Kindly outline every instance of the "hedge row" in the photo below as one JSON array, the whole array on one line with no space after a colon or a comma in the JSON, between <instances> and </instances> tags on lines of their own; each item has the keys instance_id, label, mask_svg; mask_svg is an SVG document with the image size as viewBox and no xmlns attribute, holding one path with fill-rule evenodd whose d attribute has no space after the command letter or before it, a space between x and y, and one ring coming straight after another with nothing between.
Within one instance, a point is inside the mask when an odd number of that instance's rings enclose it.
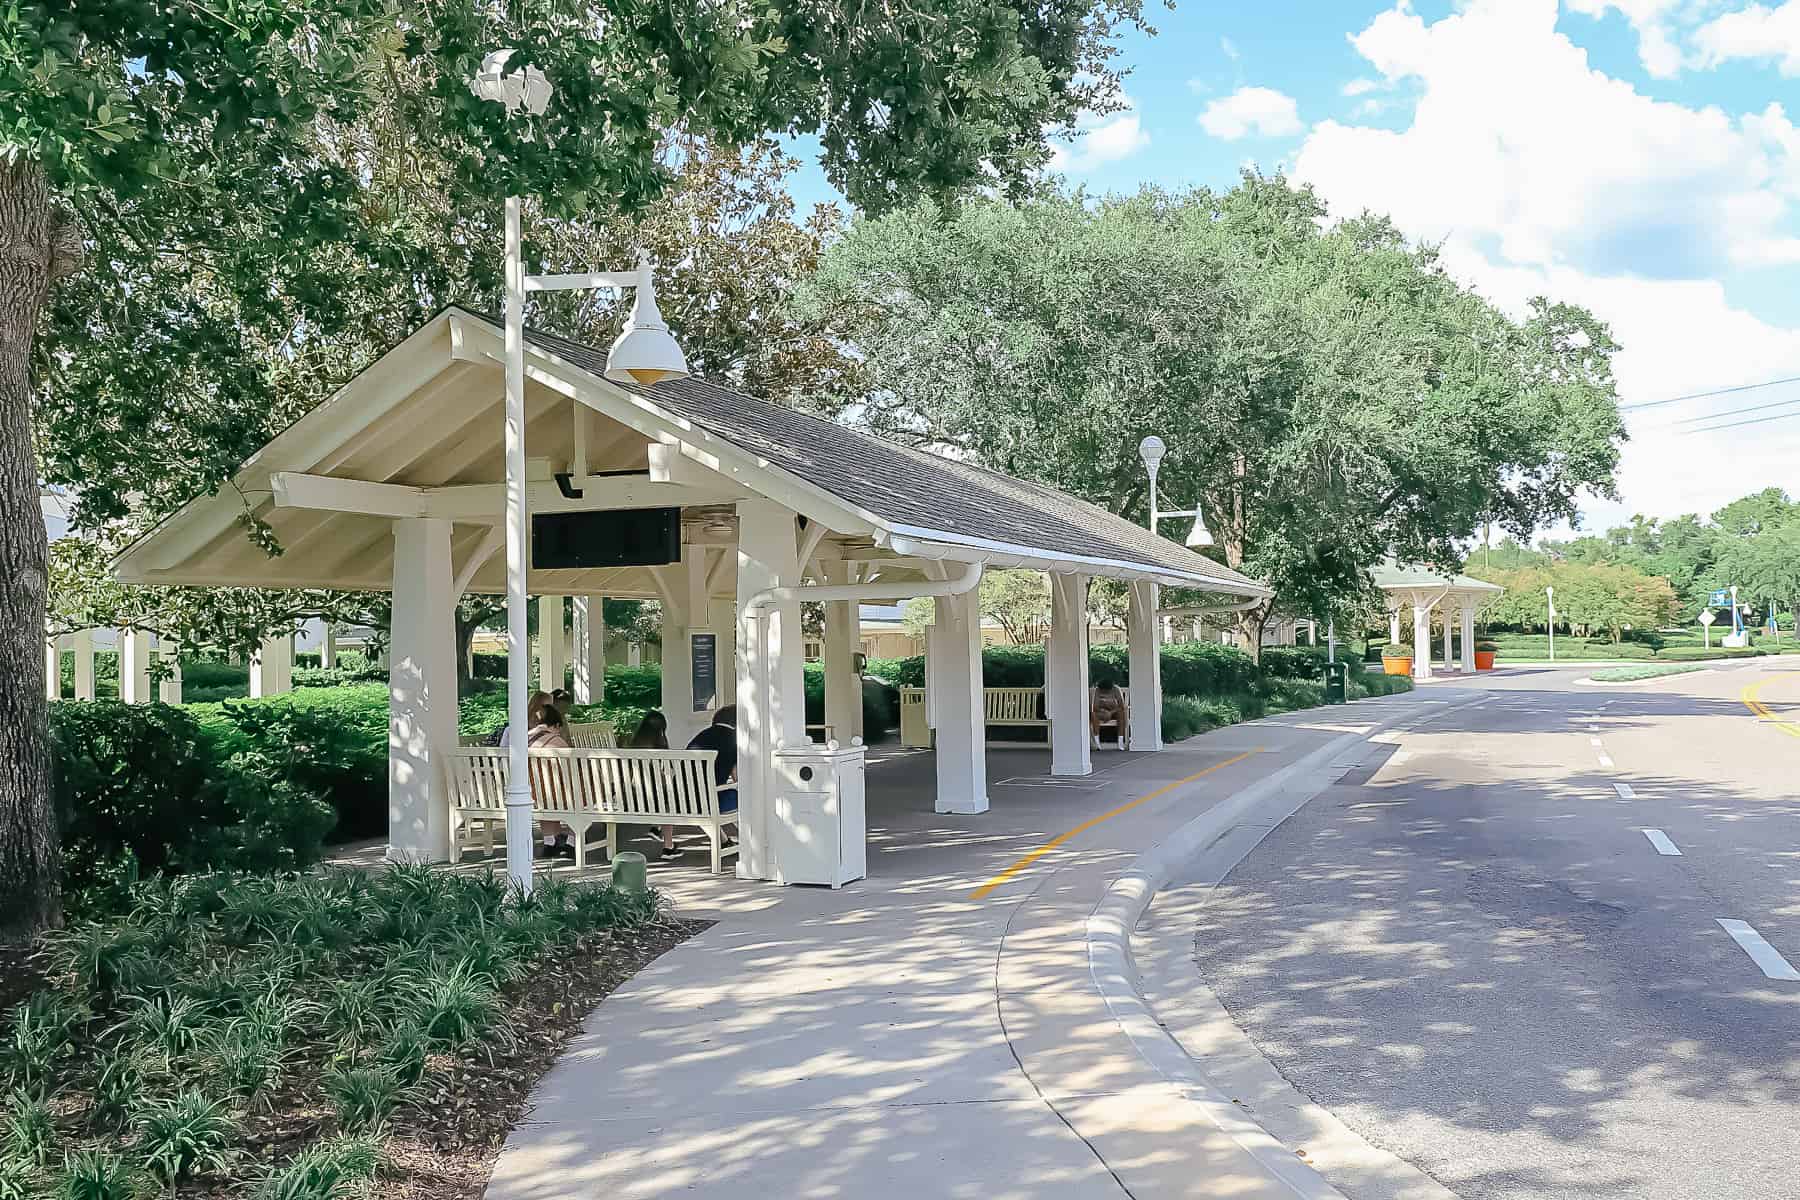
<instances>
[{"instance_id":1,"label":"hedge row","mask_svg":"<svg viewBox=\"0 0 1800 1200\"><path fill-rule=\"evenodd\" d=\"M1265 647L1260 665L1241 649L1213 642L1190 642L1164 646L1160 651L1164 694L1194 696L1225 695L1243 692L1259 681L1270 678L1322 679L1326 655L1324 647ZM989 646L983 650L983 680L986 687L1040 687L1044 685L1044 649L1040 646ZM1089 648L1090 679L1096 684L1108 681L1130 686L1128 649L1117 644ZM924 686L925 660L922 655L905 658L870 660L868 672L903 688Z\"/></svg>"}]
</instances>

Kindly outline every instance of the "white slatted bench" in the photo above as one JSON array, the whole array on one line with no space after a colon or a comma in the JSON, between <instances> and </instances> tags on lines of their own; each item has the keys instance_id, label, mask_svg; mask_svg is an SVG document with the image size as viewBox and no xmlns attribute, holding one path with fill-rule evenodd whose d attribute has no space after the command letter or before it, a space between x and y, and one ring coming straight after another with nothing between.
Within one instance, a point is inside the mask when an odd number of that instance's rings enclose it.
<instances>
[{"instance_id":1,"label":"white slatted bench","mask_svg":"<svg viewBox=\"0 0 1800 1200\"><path fill-rule=\"evenodd\" d=\"M700 828L708 836L713 874L721 872L723 856L736 853L736 846L724 847L724 826L737 824L738 813L719 811L720 786L715 784L715 750L664 750L535 748L528 751L533 785L532 821L565 823L575 830L576 867L585 867L587 833L597 823L607 826L607 858L617 853L617 825L674 825ZM497 828L504 834L508 749L499 747L459 747L445 753L445 769L453 820L458 824L457 850L482 849L493 855Z\"/></svg>"},{"instance_id":2,"label":"white slatted bench","mask_svg":"<svg viewBox=\"0 0 1800 1200\"><path fill-rule=\"evenodd\" d=\"M616 730L612 722L604 721L569 723L566 728L567 738L575 748L599 749L610 749L617 748Z\"/></svg>"},{"instance_id":3,"label":"white slatted bench","mask_svg":"<svg viewBox=\"0 0 1800 1200\"><path fill-rule=\"evenodd\" d=\"M1010 687L1006 688L984 688L984 723L990 725L1039 727L1049 729L1051 721L1040 714L1044 691L1042 687ZM901 713L901 744L910 747L927 747L931 745L930 732L925 719L926 708L925 689L904 687L900 689Z\"/></svg>"}]
</instances>

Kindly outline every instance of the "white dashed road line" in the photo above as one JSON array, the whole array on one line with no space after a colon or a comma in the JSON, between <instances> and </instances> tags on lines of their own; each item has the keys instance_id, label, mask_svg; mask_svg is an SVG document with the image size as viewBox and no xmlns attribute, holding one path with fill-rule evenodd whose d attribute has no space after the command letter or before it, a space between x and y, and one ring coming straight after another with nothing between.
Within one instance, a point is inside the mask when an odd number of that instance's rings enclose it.
<instances>
[{"instance_id":1,"label":"white dashed road line","mask_svg":"<svg viewBox=\"0 0 1800 1200\"><path fill-rule=\"evenodd\" d=\"M1641 831L1660 855L1669 856L1682 856L1682 852L1675 845L1669 837L1660 829L1646 828Z\"/></svg>"},{"instance_id":2,"label":"white dashed road line","mask_svg":"<svg viewBox=\"0 0 1800 1200\"><path fill-rule=\"evenodd\" d=\"M1395 765L1399 765L1405 763L1412 755L1412 751L1403 750L1395 752L1391 757L1391 762Z\"/></svg>"},{"instance_id":3,"label":"white dashed road line","mask_svg":"<svg viewBox=\"0 0 1800 1200\"><path fill-rule=\"evenodd\" d=\"M1598 761L1601 768L1611 768L1615 765L1613 759L1603 753L1598 756Z\"/></svg>"},{"instance_id":4,"label":"white dashed road line","mask_svg":"<svg viewBox=\"0 0 1800 1200\"><path fill-rule=\"evenodd\" d=\"M1717 922L1750 957L1768 978L1781 981L1800 982L1800 971L1795 968L1749 924L1740 920L1719 918Z\"/></svg>"},{"instance_id":5,"label":"white dashed road line","mask_svg":"<svg viewBox=\"0 0 1800 1200\"><path fill-rule=\"evenodd\" d=\"M1630 800L1635 799L1635 793L1629 784L1621 783L1614 783L1614 787L1619 799L1624 800Z\"/></svg>"},{"instance_id":6,"label":"white dashed road line","mask_svg":"<svg viewBox=\"0 0 1800 1200\"><path fill-rule=\"evenodd\" d=\"M1590 737L1590 745L1597 748L1601 747L1603 743L1599 737Z\"/></svg>"}]
</instances>

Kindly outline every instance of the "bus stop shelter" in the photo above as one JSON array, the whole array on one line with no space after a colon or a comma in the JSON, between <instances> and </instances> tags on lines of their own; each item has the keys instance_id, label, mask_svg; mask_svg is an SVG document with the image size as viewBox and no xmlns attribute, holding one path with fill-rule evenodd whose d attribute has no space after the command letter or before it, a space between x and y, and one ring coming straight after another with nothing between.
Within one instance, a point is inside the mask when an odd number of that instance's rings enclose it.
<instances>
[{"instance_id":1,"label":"bus stop shelter","mask_svg":"<svg viewBox=\"0 0 1800 1200\"><path fill-rule=\"evenodd\" d=\"M1439 614L1443 629L1443 668L1474 674L1474 628L1477 611L1505 590L1501 586L1461 574L1447 574L1416 566L1403 566L1391 559L1372 570L1373 581L1382 592L1390 620L1390 641L1397 645L1401 639L1401 610L1411 608L1414 647L1413 678L1423 680L1432 678L1431 647L1431 626L1434 614ZM1461 663L1459 668L1452 655L1452 620L1460 620Z\"/></svg>"},{"instance_id":2,"label":"bus stop shelter","mask_svg":"<svg viewBox=\"0 0 1800 1200\"><path fill-rule=\"evenodd\" d=\"M1054 604L1046 683L1053 774L1089 774L1086 583L1097 576L1128 583L1133 749L1160 748L1159 588L1176 585L1245 600L1269 594L1264 587L1123 518L1049 488L885 440L692 377L643 387L604 379L604 350L528 330L526 420L531 515L677 510L679 546L666 562L629 566L530 569L528 591L541 597L576 596L578 618L605 597L659 599L664 616L662 706L679 747L720 703L738 705L740 877L775 878L768 849L782 814L775 795L778 750L810 744L804 717L802 603L823 601L826 722L846 744L860 725L861 685L855 674L858 602L935 596L937 625L929 650L936 751L936 811L977 814L988 809L978 583L986 568L1046 571ZM119 557L115 572L124 583L392 591L389 858L444 862L454 847L442 755L458 744L453 610L465 592L504 592L502 329L491 317L450 306L254 454L218 493L191 501ZM695 696L695 648L717 657L714 695ZM268 524L284 549L273 558L245 536L246 514Z\"/></svg>"}]
</instances>

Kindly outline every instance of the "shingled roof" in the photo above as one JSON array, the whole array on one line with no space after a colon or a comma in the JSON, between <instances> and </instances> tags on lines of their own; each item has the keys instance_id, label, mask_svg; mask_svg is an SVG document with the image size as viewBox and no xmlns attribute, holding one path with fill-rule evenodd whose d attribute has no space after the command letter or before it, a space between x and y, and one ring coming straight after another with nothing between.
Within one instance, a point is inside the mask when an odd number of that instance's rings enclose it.
<instances>
[{"instance_id":1,"label":"shingled roof","mask_svg":"<svg viewBox=\"0 0 1800 1200\"><path fill-rule=\"evenodd\" d=\"M899 534L975 545L1020 548L1054 559L1071 556L1182 577L1198 587L1248 596L1268 594L1264 586L1118 515L1049 487L912 448L806 413L773 404L691 376L648 386L622 383L617 386L877 518ZM528 344L595 376L604 376L606 351L542 331L527 330ZM496 326L493 317L471 313Z\"/></svg>"}]
</instances>

